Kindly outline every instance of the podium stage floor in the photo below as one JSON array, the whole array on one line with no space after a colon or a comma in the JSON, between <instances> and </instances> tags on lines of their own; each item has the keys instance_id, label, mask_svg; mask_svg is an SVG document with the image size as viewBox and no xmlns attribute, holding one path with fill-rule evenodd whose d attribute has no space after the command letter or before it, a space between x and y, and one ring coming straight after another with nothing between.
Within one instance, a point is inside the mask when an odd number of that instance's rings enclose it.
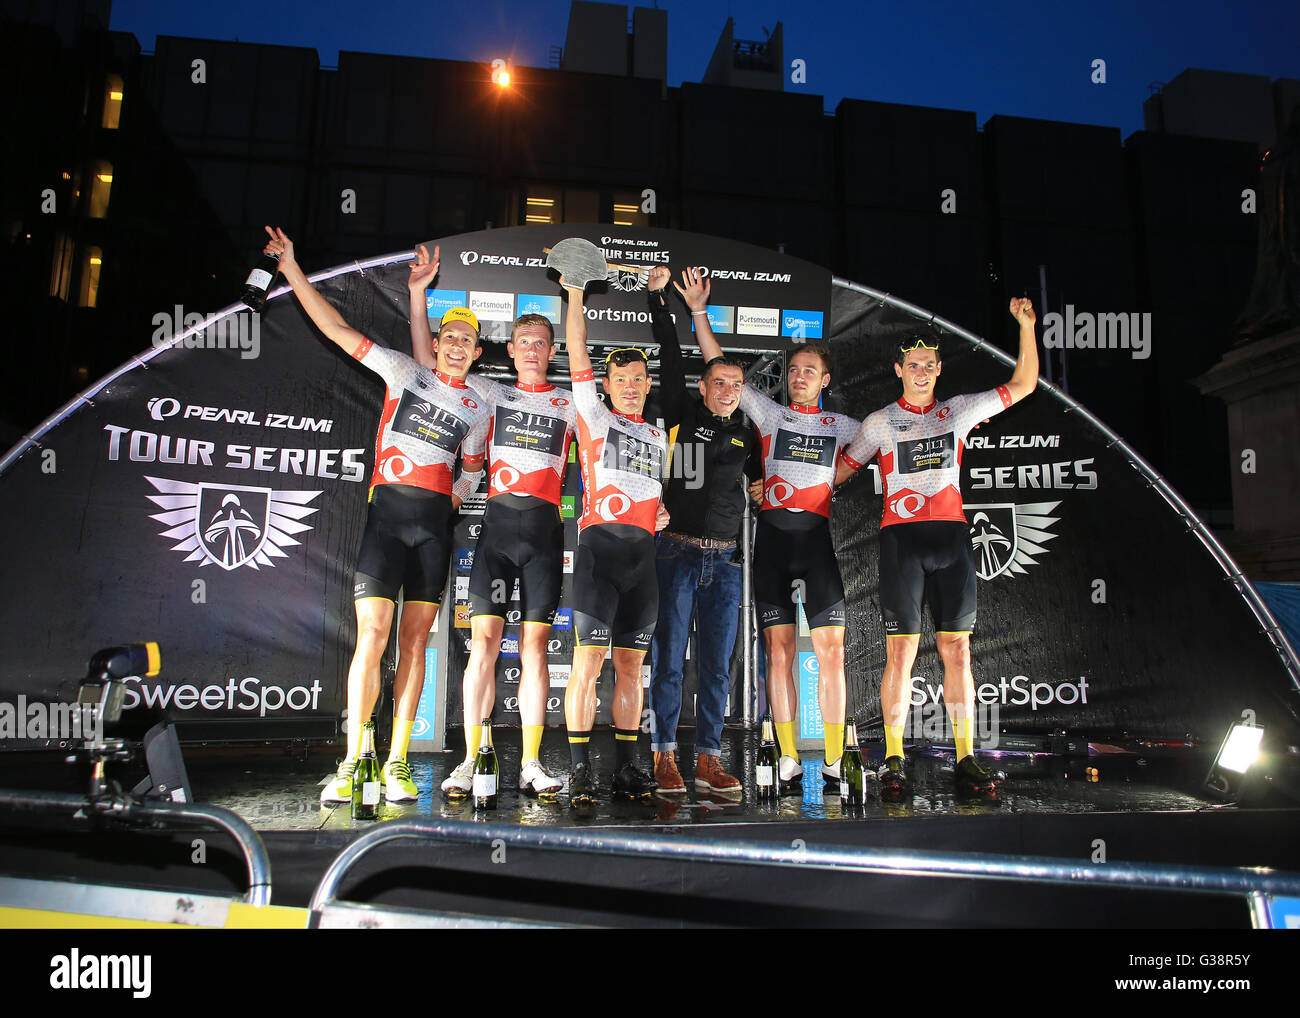
<instances>
[{"instance_id":1,"label":"podium stage floor","mask_svg":"<svg viewBox=\"0 0 1300 1018\"><path fill-rule=\"evenodd\" d=\"M475 815L467 803L449 803L435 788L463 754L420 754L411 761L421 795L416 803L384 807L381 819L419 817L612 833L620 829L668 838L740 839L785 847L857 847L1051 857L1089 866L1107 861L1300 870L1300 809L1280 795L1247 808L1213 803L1195 791L1205 770L1184 755L1058 757L1009 755L991 761L1009 774L1000 801L962 801L953 794L950 752L910 753L915 792L908 804L872 803L852 815L816 779L805 780L802 794L769 804L755 802L749 786L740 802L695 794L641 804L601 801L590 812L537 802L514 791L519 751L518 733L503 729L495 733L504 785L497 810ZM758 926L828 927L889 926L1245 928L1251 923L1244 898L1143 890L808 870L647 858L621 858L511 846L504 854L479 845L403 840L368 854L343 887L347 899L403 908L553 923L669 927ZM338 750L189 747L185 758L196 799L234 811L259 831L272 861L273 904L304 907L331 860L372 823L352 821L347 807L320 808L320 784L334 768ZM222 835L207 837L204 864L195 865L193 830L126 832L111 823L7 811L0 803L0 868L6 875L242 894L244 861ZM59 754L0 754L0 788L81 792L86 768L67 765ZM722 764L752 787L753 736L725 732ZM568 748L561 732L549 731L543 743L543 761L562 777L568 774ZM614 758L612 732L593 736L595 771L607 785ZM679 758L689 789L695 757L685 731ZM810 753L804 768L811 778L820 758ZM1098 768L1099 781L1086 779L1089 766Z\"/></svg>"}]
</instances>

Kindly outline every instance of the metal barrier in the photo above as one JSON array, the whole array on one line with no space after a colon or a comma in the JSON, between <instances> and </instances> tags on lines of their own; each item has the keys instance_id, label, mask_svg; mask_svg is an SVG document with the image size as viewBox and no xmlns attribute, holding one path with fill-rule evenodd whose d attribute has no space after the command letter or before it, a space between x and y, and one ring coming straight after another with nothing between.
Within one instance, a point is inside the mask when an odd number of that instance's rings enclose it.
<instances>
[{"instance_id":1,"label":"metal barrier","mask_svg":"<svg viewBox=\"0 0 1300 1018\"><path fill-rule=\"evenodd\" d=\"M310 909L317 914L331 905L346 873L365 855L382 844L405 837L450 843L491 845L495 840L514 847L614 856L811 869L906 876L930 876L1070 885L1086 884L1133 889L1243 896L1258 926L1262 895L1300 896L1300 874L1263 868L1230 868L1132 863L1094 864L1057 858L870 848L797 848L770 842L658 836L629 833L595 834L556 829L418 819L389 821L353 841L332 861L313 894Z\"/></svg>"},{"instance_id":2,"label":"metal barrier","mask_svg":"<svg viewBox=\"0 0 1300 1018\"><path fill-rule=\"evenodd\" d=\"M67 794L0 789L0 807L41 811L66 810L73 812L80 810L113 819L130 820L196 821L224 831L233 837L244 855L248 872L248 889L242 899L248 904L258 906L269 905L271 897L271 871L269 858L264 845L257 833L239 815L215 806L159 801L118 800L111 810L96 809L86 797Z\"/></svg>"}]
</instances>

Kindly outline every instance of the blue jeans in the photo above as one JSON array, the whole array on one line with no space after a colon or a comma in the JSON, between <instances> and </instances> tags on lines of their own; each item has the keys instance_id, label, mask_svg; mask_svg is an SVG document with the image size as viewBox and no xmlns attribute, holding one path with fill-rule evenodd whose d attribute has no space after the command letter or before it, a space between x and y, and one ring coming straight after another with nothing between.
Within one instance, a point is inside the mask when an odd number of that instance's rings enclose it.
<instances>
[{"instance_id":1,"label":"blue jeans","mask_svg":"<svg viewBox=\"0 0 1300 1018\"><path fill-rule=\"evenodd\" d=\"M661 536L657 540L656 564L659 584L659 613L651 650L652 673L648 706L653 711L652 748L655 753L677 749L676 731L681 709L683 664L693 614L697 619L697 652L696 751L701 754L719 756L730 678L730 660L736 637L742 578L741 567L734 562L738 550L705 550Z\"/></svg>"}]
</instances>

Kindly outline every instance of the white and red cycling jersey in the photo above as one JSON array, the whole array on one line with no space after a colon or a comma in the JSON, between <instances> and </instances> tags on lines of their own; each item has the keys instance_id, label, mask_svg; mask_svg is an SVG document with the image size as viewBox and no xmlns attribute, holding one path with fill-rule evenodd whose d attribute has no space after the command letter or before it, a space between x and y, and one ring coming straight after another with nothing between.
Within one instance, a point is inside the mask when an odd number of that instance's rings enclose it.
<instances>
[{"instance_id":1,"label":"white and red cycling jersey","mask_svg":"<svg viewBox=\"0 0 1300 1018\"><path fill-rule=\"evenodd\" d=\"M380 425L376 438L376 458L370 487L388 483L406 485L451 495L457 452L461 453L466 474L480 471L484 453L481 424L490 412L481 396L458 379L422 366L409 356L374 344L368 339L362 342L352 356L383 379L386 387Z\"/></svg>"},{"instance_id":2,"label":"white and red cycling jersey","mask_svg":"<svg viewBox=\"0 0 1300 1018\"><path fill-rule=\"evenodd\" d=\"M851 442L846 456L856 469L878 454L884 497L882 527L909 522L940 520L966 522L960 489L960 465L967 436L976 425L1012 405L1012 396L1005 385L981 393L955 396L920 408L901 399L868 416L856 438Z\"/></svg>"},{"instance_id":3,"label":"white and red cycling jersey","mask_svg":"<svg viewBox=\"0 0 1300 1018\"><path fill-rule=\"evenodd\" d=\"M802 403L783 406L747 387L741 393L740 407L755 425L760 434L764 476L764 494L762 510L779 509L810 511L828 518L838 458L859 429L859 420Z\"/></svg>"},{"instance_id":4,"label":"white and red cycling jersey","mask_svg":"<svg viewBox=\"0 0 1300 1018\"><path fill-rule=\"evenodd\" d=\"M503 493L535 497L558 506L561 500L562 483L570 443L576 431L577 411L573 393L546 383L537 384L520 382L511 387L473 374L467 383L481 395L491 412L485 424L489 480L488 499Z\"/></svg>"},{"instance_id":5,"label":"white and red cycling jersey","mask_svg":"<svg viewBox=\"0 0 1300 1018\"><path fill-rule=\"evenodd\" d=\"M654 534L656 513L661 497L667 446L666 432L650 425L640 416L625 416L605 407L597 394L593 371L589 369L573 375L573 392L578 411L577 426L579 457L583 487L583 511L578 523L580 531L589 526L612 523L630 524Z\"/></svg>"}]
</instances>

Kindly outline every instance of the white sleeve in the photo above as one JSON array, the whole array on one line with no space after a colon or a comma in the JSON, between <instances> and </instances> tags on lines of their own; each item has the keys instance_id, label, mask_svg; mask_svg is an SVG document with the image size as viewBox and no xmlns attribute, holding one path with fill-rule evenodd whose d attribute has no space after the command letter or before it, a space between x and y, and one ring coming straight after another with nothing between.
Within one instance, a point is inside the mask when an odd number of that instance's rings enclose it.
<instances>
[{"instance_id":1,"label":"white sleeve","mask_svg":"<svg viewBox=\"0 0 1300 1018\"><path fill-rule=\"evenodd\" d=\"M1012 401L1009 391L1004 384L993 389L979 393L955 397L953 402L957 404L957 411L954 429L958 439L964 442L970 431L985 420L1000 413L1011 405Z\"/></svg>"}]
</instances>

